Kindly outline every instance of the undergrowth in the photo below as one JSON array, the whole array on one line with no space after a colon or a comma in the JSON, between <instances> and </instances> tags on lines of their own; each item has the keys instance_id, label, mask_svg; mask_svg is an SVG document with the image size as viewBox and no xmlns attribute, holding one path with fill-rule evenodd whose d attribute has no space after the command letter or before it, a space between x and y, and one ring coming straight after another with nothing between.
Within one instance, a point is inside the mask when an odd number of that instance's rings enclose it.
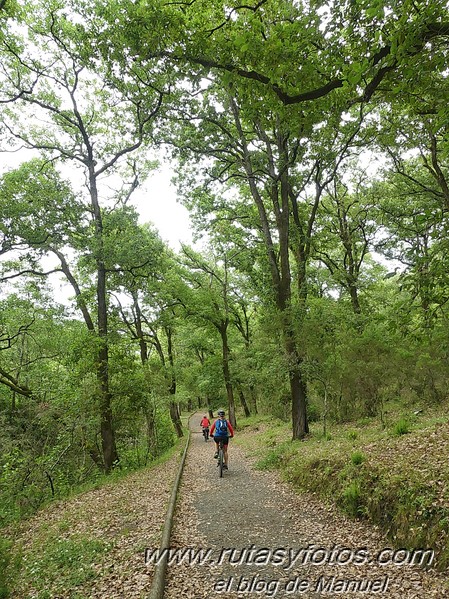
<instances>
[{"instance_id":1,"label":"undergrowth","mask_svg":"<svg viewBox=\"0 0 449 599\"><path fill-rule=\"evenodd\" d=\"M83 595L77 593L76 589L88 581L96 577L96 571L93 565L98 563L107 552L109 548L109 544L97 539L92 539L78 535L66 539L56 537L47 539L44 545L27 556L27 561L23 573L25 577L33 580L33 587L37 592L36 599L52 599L62 593L71 588L71 598L82 599Z\"/></svg>"},{"instance_id":2,"label":"undergrowth","mask_svg":"<svg viewBox=\"0 0 449 599\"><path fill-rule=\"evenodd\" d=\"M63 535L70 532L72 525L70 521L63 520L58 523L57 531L52 530L45 524L39 533L39 537L32 545L22 548L18 543L14 544L13 540L16 527L20 527L20 523L15 523L4 529L4 538L0 536L0 599L6 599L10 597L20 578L23 584L31 584L36 592L35 599L53 599L64 594L67 589L71 589L70 599L85 599L85 594L79 594L77 589L96 576L95 566L101 563L110 548L109 543L83 535L72 535L67 538ZM185 446L186 438L180 439L162 455L154 459L149 466L131 471L119 468L109 475L100 475L95 479L83 485L58 502L64 502L73 497L81 498L83 494L91 490L118 484L126 477L135 475L140 471L154 468L166 462L176 453L182 454ZM40 509L48 509L48 503Z\"/></svg>"},{"instance_id":3,"label":"undergrowth","mask_svg":"<svg viewBox=\"0 0 449 599\"><path fill-rule=\"evenodd\" d=\"M313 425L309 436L303 440L291 441L290 425L277 421L268 427L253 420L240 442L258 458L257 467L261 469L277 469L298 491L314 493L327 501L335 502L342 511L352 517L368 520L382 529L396 547L405 547L411 549L434 549L436 558L436 565L440 571L449 567L449 427L440 412L417 416L392 414L389 426L383 426L375 420L332 426L330 435L323 436L319 423Z\"/></svg>"},{"instance_id":4,"label":"undergrowth","mask_svg":"<svg viewBox=\"0 0 449 599\"><path fill-rule=\"evenodd\" d=\"M13 542L0 536L0 599L5 599L9 596L12 586L21 566L21 554L13 551Z\"/></svg>"}]
</instances>

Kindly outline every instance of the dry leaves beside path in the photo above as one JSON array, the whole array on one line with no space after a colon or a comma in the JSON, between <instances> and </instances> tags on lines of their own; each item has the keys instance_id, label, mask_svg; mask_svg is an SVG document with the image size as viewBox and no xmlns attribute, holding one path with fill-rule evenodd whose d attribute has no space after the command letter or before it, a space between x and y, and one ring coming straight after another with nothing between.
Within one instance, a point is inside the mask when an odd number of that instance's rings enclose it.
<instances>
[{"instance_id":1,"label":"dry leaves beside path","mask_svg":"<svg viewBox=\"0 0 449 599\"><path fill-rule=\"evenodd\" d=\"M153 567L145 565L145 548L159 545L169 497L180 459L177 452L170 460L154 468L138 472L95 490L87 492L72 499L53 504L29 521L24 523L17 539L24 546L24 567L31 571L39 568L38 554L47 550L49 543L62 544L66 541L83 538L107 543L108 549L93 566L96 576L83 584L61 589L60 579L54 579L52 570L47 572L46 593L38 594L39 590L22 582L13 595L13 599L30 599L43 596L53 599L140 599L147 596L151 585ZM89 568L91 564L81 564L73 563L73 568Z\"/></svg>"},{"instance_id":2,"label":"dry leaves beside path","mask_svg":"<svg viewBox=\"0 0 449 599\"><path fill-rule=\"evenodd\" d=\"M194 431L184 473L171 547L193 548L192 561L198 560L196 551L201 550L207 558L203 564L183 562L169 567L166 598L177 599L180 595L191 599L244 597L251 599L270 597L282 598L287 597L382 597L408 599L449 598L447 582L444 576L415 566L371 563L357 563L390 547L390 543L374 528L348 519L312 497L295 494L275 473L259 472L251 468L250 461L236 445L230 446L230 469L222 480L218 478L211 442L205 443L193 418ZM309 547L308 558L322 564L300 564L307 554L296 552ZM299 556L296 564L288 567L289 550Z\"/></svg>"}]
</instances>

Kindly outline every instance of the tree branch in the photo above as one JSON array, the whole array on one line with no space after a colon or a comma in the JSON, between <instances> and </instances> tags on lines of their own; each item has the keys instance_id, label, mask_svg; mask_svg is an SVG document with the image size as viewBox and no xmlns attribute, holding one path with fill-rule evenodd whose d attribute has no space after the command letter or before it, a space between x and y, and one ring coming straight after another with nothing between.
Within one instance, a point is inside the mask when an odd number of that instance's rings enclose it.
<instances>
[{"instance_id":1,"label":"tree branch","mask_svg":"<svg viewBox=\"0 0 449 599\"><path fill-rule=\"evenodd\" d=\"M185 54L180 57L169 51L163 51L149 55L154 58L164 57L172 60L190 62L211 69L223 70L251 80L256 81L271 88L285 106L316 100L329 94L336 89L343 87L345 78L335 78L322 85L310 90L297 94L288 94L278 83L273 83L271 78L255 70L248 70L231 63L222 63L210 58ZM414 56L420 53L425 46L425 43L436 37L444 37L449 36L449 23L428 23L422 33L421 38L408 52L408 56ZM362 95L354 99L351 103L366 102L370 99L388 73L398 69L399 63L394 57L391 64L382 66L366 85ZM372 66L377 66L385 58L391 57L391 46L387 44L373 55L370 62Z\"/></svg>"},{"instance_id":2,"label":"tree branch","mask_svg":"<svg viewBox=\"0 0 449 599\"><path fill-rule=\"evenodd\" d=\"M5 385L15 392L23 396L27 397L31 397L34 393L26 386L20 384L18 380L5 371L0 367L0 384Z\"/></svg>"},{"instance_id":3,"label":"tree branch","mask_svg":"<svg viewBox=\"0 0 449 599\"><path fill-rule=\"evenodd\" d=\"M95 327L85 302L78 284L75 278L72 273L64 255L58 250L54 248L49 248L59 259L61 263L62 271L65 275L72 286L75 292L77 303L83 315L87 328L91 331L95 331Z\"/></svg>"}]
</instances>

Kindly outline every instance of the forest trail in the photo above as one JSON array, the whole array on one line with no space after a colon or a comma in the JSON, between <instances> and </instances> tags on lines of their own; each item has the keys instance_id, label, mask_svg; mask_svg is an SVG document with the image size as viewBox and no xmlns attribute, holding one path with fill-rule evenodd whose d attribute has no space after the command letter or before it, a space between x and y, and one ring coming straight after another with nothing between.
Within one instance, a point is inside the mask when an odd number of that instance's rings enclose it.
<instances>
[{"instance_id":1,"label":"forest trail","mask_svg":"<svg viewBox=\"0 0 449 599\"><path fill-rule=\"evenodd\" d=\"M390 545L374 527L347 519L335 510L310 496L298 495L274 473L257 471L253 467L253 460L232 440L229 452L229 469L221 480L218 476L213 441L204 442L199 425L199 413L190 419L192 433L179 495L170 547L183 551L184 563L168 565L165 598L215 599L284 597L345 597L420 599L449 597L445 576L408 565L380 564L357 564L358 560L375 556ZM158 550L169 496L180 458L177 451L169 460L159 466L132 474L123 479L50 506L22 525L20 535L24 549L24 567L29 573L24 579L35 581L33 585L22 582L12 597L18 599L148 599L155 565L145 562L146 550ZM70 562L69 573L62 579L59 568L68 561L61 553L81 540L105 544L108 548L89 562L79 555ZM323 565L300 563L307 557ZM252 433L236 432L237 439ZM202 552L203 564L198 563L198 552ZM344 565L330 562L349 562Z\"/></svg>"},{"instance_id":2,"label":"forest trail","mask_svg":"<svg viewBox=\"0 0 449 599\"><path fill-rule=\"evenodd\" d=\"M213 442L204 442L199 426L200 413L190 419L192 434L177 507L171 545L180 549L193 548L192 559L200 549L207 558L203 564L185 562L168 568L166 599L174 599L180 596L191 598L230 598L302 597L311 599L317 597L384 597L408 599L422 599L449 596L444 576L409 565L379 564L374 557L391 545L374 527L348 519L335 510L310 496L298 495L274 473L257 471L252 466L252 460L231 440L229 452L229 469L221 480L218 476ZM391 553L383 552L381 561L386 561ZM372 558L374 563L357 563Z\"/></svg>"}]
</instances>

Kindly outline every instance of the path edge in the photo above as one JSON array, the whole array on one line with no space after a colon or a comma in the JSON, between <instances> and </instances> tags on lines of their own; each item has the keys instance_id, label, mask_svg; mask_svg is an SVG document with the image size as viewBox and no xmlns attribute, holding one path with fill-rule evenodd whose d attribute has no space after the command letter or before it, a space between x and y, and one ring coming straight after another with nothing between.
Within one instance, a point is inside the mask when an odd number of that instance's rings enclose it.
<instances>
[{"instance_id":1,"label":"path edge","mask_svg":"<svg viewBox=\"0 0 449 599\"><path fill-rule=\"evenodd\" d=\"M174 483L171 494L164 523L159 555L161 556L160 561L156 564L151 588L147 599L163 599L165 584L165 580L168 558L168 551L166 551L170 546L170 540L173 523L173 518L176 506L177 498L183 471L191 436L191 432L188 428L186 443L176 477Z\"/></svg>"}]
</instances>

